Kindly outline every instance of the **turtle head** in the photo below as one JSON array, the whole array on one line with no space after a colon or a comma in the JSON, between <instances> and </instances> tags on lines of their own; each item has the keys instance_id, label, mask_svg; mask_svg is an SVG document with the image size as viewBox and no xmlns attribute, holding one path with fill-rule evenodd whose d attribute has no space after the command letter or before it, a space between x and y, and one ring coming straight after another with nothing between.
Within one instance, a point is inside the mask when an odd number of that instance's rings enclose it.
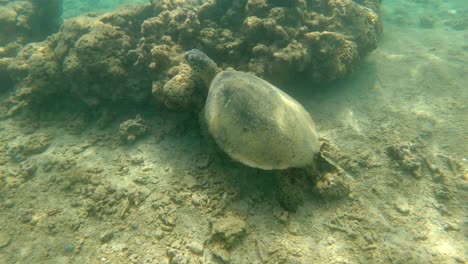
<instances>
[{"instance_id":1,"label":"turtle head","mask_svg":"<svg viewBox=\"0 0 468 264\"><path fill-rule=\"evenodd\" d=\"M185 58L187 62L197 76L198 74L207 85L208 87L218 71L218 68L215 62L211 59L203 52L197 49L193 49L185 53Z\"/></svg>"}]
</instances>

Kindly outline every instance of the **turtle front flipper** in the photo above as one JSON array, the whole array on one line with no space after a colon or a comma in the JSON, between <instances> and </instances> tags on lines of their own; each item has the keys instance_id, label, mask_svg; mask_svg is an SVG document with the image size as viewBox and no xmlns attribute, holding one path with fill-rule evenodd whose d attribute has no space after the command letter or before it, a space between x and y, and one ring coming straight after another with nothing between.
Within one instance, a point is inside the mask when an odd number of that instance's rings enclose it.
<instances>
[{"instance_id":1,"label":"turtle front flipper","mask_svg":"<svg viewBox=\"0 0 468 264\"><path fill-rule=\"evenodd\" d=\"M296 212L299 206L303 205L304 201L304 186L306 179L306 171L303 169L298 169L294 168L292 169L288 169L277 173L277 183L276 196L281 206L288 211L292 212Z\"/></svg>"}]
</instances>

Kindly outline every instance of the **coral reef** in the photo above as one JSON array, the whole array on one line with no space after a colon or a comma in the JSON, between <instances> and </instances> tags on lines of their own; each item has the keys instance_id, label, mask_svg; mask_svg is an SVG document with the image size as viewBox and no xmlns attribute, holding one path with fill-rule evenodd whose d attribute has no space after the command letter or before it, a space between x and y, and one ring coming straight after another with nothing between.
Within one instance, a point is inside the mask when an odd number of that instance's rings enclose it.
<instances>
[{"instance_id":1,"label":"coral reef","mask_svg":"<svg viewBox=\"0 0 468 264\"><path fill-rule=\"evenodd\" d=\"M56 32L59 28L62 22L61 18L62 12L62 0L52 0L48 1L32 0L27 1L14 1L0 2L0 30L0 58L7 57L14 57L19 50L26 44L35 41L41 41L51 34Z\"/></svg>"},{"instance_id":2,"label":"coral reef","mask_svg":"<svg viewBox=\"0 0 468 264\"><path fill-rule=\"evenodd\" d=\"M149 78L147 74L147 68L143 68L136 64L138 57L136 53L139 25L149 14L151 10L148 5L140 5L130 9L124 9L97 17L84 16L68 20L64 23L59 32L42 42L29 45L20 51L16 59L10 63L7 69L11 78L16 84L16 94L4 104L18 105L41 104L53 95L62 94L74 96L89 106L94 107L106 102L141 103L151 98L151 91L148 86ZM15 107L9 107L8 115L14 114Z\"/></svg>"},{"instance_id":3,"label":"coral reef","mask_svg":"<svg viewBox=\"0 0 468 264\"><path fill-rule=\"evenodd\" d=\"M205 51L211 58L221 63L220 67L252 72L274 83L283 83L299 77L315 81L330 81L341 78L356 69L361 58L377 47L378 36L382 29L378 0L331 0L327 1L309 0L284 1L270 0L238 0L234 1L212 0L207 2L182 0L176 1L154 1L150 4L137 4L99 16L84 16L67 20L59 32L43 42L24 48L15 60L1 64L0 70L6 68L16 87L16 93L5 107L11 110L28 104L44 102L49 95L60 93L74 96L91 107L99 106L108 103L144 104L150 102L151 86L156 99L172 110L199 110L203 104L205 92L198 81L192 78L188 68L183 63L182 51L197 48ZM5 28L11 28L12 14L4 13Z\"/></svg>"},{"instance_id":4,"label":"coral reef","mask_svg":"<svg viewBox=\"0 0 468 264\"><path fill-rule=\"evenodd\" d=\"M204 29L211 32L209 40L205 33L202 48L213 55L221 58L263 76L279 82L287 80L299 74L303 76L311 76L314 81L327 81L341 78L355 69L360 58L375 48L377 44L377 37L381 29L381 23L379 17L378 1L364 1L360 4L349 0L317 1L290 1L286 2L270 0L229 1L216 0L205 3L199 10L199 19L205 23Z\"/></svg>"},{"instance_id":5,"label":"coral reef","mask_svg":"<svg viewBox=\"0 0 468 264\"><path fill-rule=\"evenodd\" d=\"M7 68L19 51L28 43L36 41L41 41L51 34L56 32L62 23L61 15L62 13L62 0L53 0L44 2L39 0L31 0L27 1L0 1L0 82L1 84L0 93L13 88L13 83L7 72Z\"/></svg>"}]
</instances>

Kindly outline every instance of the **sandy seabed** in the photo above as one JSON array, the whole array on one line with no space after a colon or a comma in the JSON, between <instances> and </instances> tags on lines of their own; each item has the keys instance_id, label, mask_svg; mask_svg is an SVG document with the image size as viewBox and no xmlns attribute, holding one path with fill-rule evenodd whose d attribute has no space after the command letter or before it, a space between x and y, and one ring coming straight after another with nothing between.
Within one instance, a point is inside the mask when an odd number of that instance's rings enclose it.
<instances>
[{"instance_id":1,"label":"sandy seabed","mask_svg":"<svg viewBox=\"0 0 468 264\"><path fill-rule=\"evenodd\" d=\"M386 24L380 47L365 59L360 70L347 78L322 89L294 89L306 91L292 93L313 116L320 135L341 149L336 161L349 172L351 193L345 199L331 200L316 196L310 189L306 189L305 204L295 213L287 213L276 201L270 175L228 160L201 135L195 116L159 110L140 113L148 129L147 135L131 144L122 144L119 133L119 124L138 113L119 117L104 128L83 113L44 113L42 119L12 118L0 121L0 198L0 263L466 263L468 259L467 249L468 151L468 103L467 30L457 30L439 25L429 29L411 25L401 25L393 21Z\"/></svg>"}]
</instances>

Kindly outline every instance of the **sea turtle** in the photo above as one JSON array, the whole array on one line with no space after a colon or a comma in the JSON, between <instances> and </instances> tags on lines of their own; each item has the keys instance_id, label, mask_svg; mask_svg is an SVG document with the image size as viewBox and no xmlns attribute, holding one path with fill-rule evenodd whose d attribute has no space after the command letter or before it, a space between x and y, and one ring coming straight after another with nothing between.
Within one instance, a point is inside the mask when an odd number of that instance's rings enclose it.
<instances>
[{"instance_id":1,"label":"sea turtle","mask_svg":"<svg viewBox=\"0 0 468 264\"><path fill-rule=\"evenodd\" d=\"M193 49L185 53L185 59L192 68L194 74L201 78L209 89L204 108L201 114L202 122L219 147L232 158L248 166L265 170L278 170L278 189L277 196L282 206L291 211L295 211L302 202L303 179L312 171L316 172L316 163L320 147L318 137L313 120L303 106L290 96L272 84L252 74L233 70L221 70L216 63L200 50Z\"/></svg>"},{"instance_id":2,"label":"sea turtle","mask_svg":"<svg viewBox=\"0 0 468 264\"><path fill-rule=\"evenodd\" d=\"M266 170L294 168L302 168L312 163L320 147L314 122L303 106L290 96L270 83L252 74L233 70L223 71L217 67L216 63L200 50L193 49L185 53L185 58L195 73L199 75L209 88L203 114L205 124L209 132L221 149L234 159L249 166Z\"/></svg>"}]
</instances>

